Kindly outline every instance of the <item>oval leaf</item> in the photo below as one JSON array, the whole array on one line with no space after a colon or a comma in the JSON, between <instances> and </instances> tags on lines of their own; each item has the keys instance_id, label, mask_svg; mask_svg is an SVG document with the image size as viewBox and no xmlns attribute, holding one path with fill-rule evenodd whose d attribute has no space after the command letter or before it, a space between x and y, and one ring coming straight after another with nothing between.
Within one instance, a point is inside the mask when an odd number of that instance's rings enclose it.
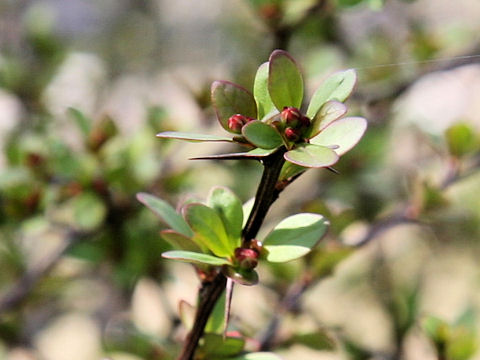
<instances>
[{"instance_id":1,"label":"oval leaf","mask_svg":"<svg viewBox=\"0 0 480 360\"><path fill-rule=\"evenodd\" d=\"M359 142L366 130L367 126L367 122L364 118L358 117L348 117L336 121L332 123L315 137L310 140L311 144L326 146L336 145L339 147L334 150L340 157L352 148Z\"/></svg>"},{"instance_id":2,"label":"oval leaf","mask_svg":"<svg viewBox=\"0 0 480 360\"><path fill-rule=\"evenodd\" d=\"M315 137L318 133L324 129L330 124L345 115L347 111L347 107L343 103L333 100L332 100L325 103L318 112L314 119L313 118L311 129L308 138Z\"/></svg>"},{"instance_id":3,"label":"oval leaf","mask_svg":"<svg viewBox=\"0 0 480 360\"><path fill-rule=\"evenodd\" d=\"M256 148L248 152L238 153L229 153L225 154L209 155L191 158L189 160L231 160L240 159L259 160L272 154L276 149L266 149Z\"/></svg>"},{"instance_id":4,"label":"oval leaf","mask_svg":"<svg viewBox=\"0 0 480 360\"><path fill-rule=\"evenodd\" d=\"M232 243L231 246L235 248L240 246L240 238L242 229L243 217L242 203L238 197L233 192L226 188L222 187L214 187L211 191L207 201L208 206L216 210L222 220L228 235Z\"/></svg>"},{"instance_id":5,"label":"oval leaf","mask_svg":"<svg viewBox=\"0 0 480 360\"><path fill-rule=\"evenodd\" d=\"M177 232L189 238L193 236L193 232L183 218L166 202L152 195L145 193L138 193L137 196L138 200L145 205L155 213L164 223Z\"/></svg>"},{"instance_id":6,"label":"oval leaf","mask_svg":"<svg viewBox=\"0 0 480 360\"><path fill-rule=\"evenodd\" d=\"M334 164L338 161L339 157L335 151L328 147L310 144L301 144L294 149L287 152L284 156L286 160L292 163L303 167L318 168L328 167Z\"/></svg>"},{"instance_id":7,"label":"oval leaf","mask_svg":"<svg viewBox=\"0 0 480 360\"><path fill-rule=\"evenodd\" d=\"M218 266L231 264L228 260L211 255L207 254L199 253L195 252L178 250L169 251L162 253L162 257L169 259L177 260L190 263L204 264L209 265Z\"/></svg>"},{"instance_id":8,"label":"oval leaf","mask_svg":"<svg viewBox=\"0 0 480 360\"><path fill-rule=\"evenodd\" d=\"M254 145L260 148L265 149L273 149L278 147L282 145L283 141L279 133L271 126L267 124L260 121L251 121L242 128L242 133L247 140Z\"/></svg>"},{"instance_id":9,"label":"oval leaf","mask_svg":"<svg viewBox=\"0 0 480 360\"><path fill-rule=\"evenodd\" d=\"M195 233L193 238L197 243L201 243L216 255L222 257L231 257L236 246L232 243L227 235L225 228L221 219L217 212L213 209L202 204L187 204L182 210L186 220Z\"/></svg>"},{"instance_id":10,"label":"oval leaf","mask_svg":"<svg viewBox=\"0 0 480 360\"><path fill-rule=\"evenodd\" d=\"M303 213L288 217L281 222L268 234L263 243L263 246L267 253L265 258L271 262L285 262L293 260L306 255L318 242L326 232L329 223L322 215L310 213Z\"/></svg>"},{"instance_id":11,"label":"oval leaf","mask_svg":"<svg viewBox=\"0 0 480 360\"><path fill-rule=\"evenodd\" d=\"M212 83L211 92L212 103L214 107L218 119L223 128L229 132L232 132L228 125L228 120L232 115L241 114L248 117L255 118L257 117L257 113L255 100L253 96L249 91L238 85L225 81L216 81Z\"/></svg>"},{"instance_id":12,"label":"oval leaf","mask_svg":"<svg viewBox=\"0 0 480 360\"><path fill-rule=\"evenodd\" d=\"M344 102L352 92L356 82L357 78L355 70L351 69L344 71L335 73L326 79L314 93L311 100L306 113L309 118L313 119L322 106L329 100L336 100L340 102Z\"/></svg>"},{"instance_id":13,"label":"oval leaf","mask_svg":"<svg viewBox=\"0 0 480 360\"><path fill-rule=\"evenodd\" d=\"M270 97L277 109L281 111L286 106L300 107L303 99L303 79L299 69L296 64L295 60L286 51L280 50L274 50L270 56L269 63L268 92L269 90Z\"/></svg>"},{"instance_id":14,"label":"oval leaf","mask_svg":"<svg viewBox=\"0 0 480 360\"><path fill-rule=\"evenodd\" d=\"M161 237L169 243L176 249L190 251L199 252L203 250L190 238L186 236L171 229L167 229L169 230L164 230L160 232Z\"/></svg>"},{"instance_id":15,"label":"oval leaf","mask_svg":"<svg viewBox=\"0 0 480 360\"><path fill-rule=\"evenodd\" d=\"M212 135L206 134L201 134L182 132L163 132L156 135L157 137L162 138L175 139L188 141L193 142L233 142L232 138L221 136Z\"/></svg>"},{"instance_id":16,"label":"oval leaf","mask_svg":"<svg viewBox=\"0 0 480 360\"><path fill-rule=\"evenodd\" d=\"M254 87L253 91L256 102L257 103L258 119L263 119L266 115L270 113L276 109L270 97L268 89L268 82L269 64L270 63L266 62L260 66L257 71L254 82Z\"/></svg>"}]
</instances>

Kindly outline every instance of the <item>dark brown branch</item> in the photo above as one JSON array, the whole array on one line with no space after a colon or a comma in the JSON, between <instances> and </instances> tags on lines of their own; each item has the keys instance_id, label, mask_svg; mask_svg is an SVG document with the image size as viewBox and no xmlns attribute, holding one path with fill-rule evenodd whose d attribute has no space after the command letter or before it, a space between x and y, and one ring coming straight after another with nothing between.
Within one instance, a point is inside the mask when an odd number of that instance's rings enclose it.
<instances>
[{"instance_id":1,"label":"dark brown branch","mask_svg":"<svg viewBox=\"0 0 480 360\"><path fill-rule=\"evenodd\" d=\"M278 180L284 161L283 154L287 151L283 147L274 153L263 159L264 171L259 185L257 191L254 205L242 233L243 237L243 246L248 246L250 241L255 237L270 207L277 198L280 192L276 187ZM183 349L177 360L193 360L199 341L203 335L205 326L210 315L217 301L225 289L226 283L226 278L222 273L218 273L213 280L206 280L202 282L199 292L199 300L193 327L187 337Z\"/></svg>"},{"instance_id":2,"label":"dark brown branch","mask_svg":"<svg viewBox=\"0 0 480 360\"><path fill-rule=\"evenodd\" d=\"M185 345L178 359L181 360L193 360L194 355L200 339L203 335L205 326L212 311L216 303L224 291L226 284L226 279L223 274L219 273L214 279L213 281L204 281L199 291L199 302L198 304L194 322L192 329L186 338Z\"/></svg>"},{"instance_id":3,"label":"dark brown branch","mask_svg":"<svg viewBox=\"0 0 480 360\"><path fill-rule=\"evenodd\" d=\"M248 247L250 241L256 236L271 205L278 197L278 192L276 187L282 167L285 161L283 157L286 150L283 146L276 152L263 160L264 170L261 181L257 190L253 207L242 233L243 241L243 247Z\"/></svg>"}]
</instances>

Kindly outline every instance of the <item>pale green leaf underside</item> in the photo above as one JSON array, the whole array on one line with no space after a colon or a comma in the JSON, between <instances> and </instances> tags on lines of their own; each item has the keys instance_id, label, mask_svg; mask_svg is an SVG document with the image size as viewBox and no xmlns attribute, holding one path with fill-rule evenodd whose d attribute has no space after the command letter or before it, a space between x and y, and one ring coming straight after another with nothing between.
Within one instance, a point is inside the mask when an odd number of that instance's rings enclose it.
<instances>
[{"instance_id":1,"label":"pale green leaf underside","mask_svg":"<svg viewBox=\"0 0 480 360\"><path fill-rule=\"evenodd\" d=\"M162 138L175 139L193 142L233 142L232 138L223 136L219 136L206 134L202 134L183 132L163 132L156 135L157 137Z\"/></svg>"},{"instance_id":2,"label":"pale green leaf underside","mask_svg":"<svg viewBox=\"0 0 480 360\"><path fill-rule=\"evenodd\" d=\"M326 167L330 166L334 164L338 161L339 157L335 151L325 146L321 146L313 144L300 144L293 150L288 151L284 156L286 160L300 166L314 168L319 168Z\"/></svg>"},{"instance_id":3,"label":"pale green leaf underside","mask_svg":"<svg viewBox=\"0 0 480 360\"><path fill-rule=\"evenodd\" d=\"M273 149L278 147L283 144L282 138L279 134L276 129L269 125L260 121L252 121L245 125L242 129L242 133L246 139L254 145L260 148L265 149Z\"/></svg>"},{"instance_id":4,"label":"pale green leaf underside","mask_svg":"<svg viewBox=\"0 0 480 360\"><path fill-rule=\"evenodd\" d=\"M335 73L325 80L314 93L308 107L306 115L310 118L314 118L324 103L330 100L335 100L342 102L346 100L353 90L357 78L355 70L352 69Z\"/></svg>"},{"instance_id":5,"label":"pale green leaf underside","mask_svg":"<svg viewBox=\"0 0 480 360\"><path fill-rule=\"evenodd\" d=\"M283 166L279 177L279 181L287 180L287 179L307 170L307 168L297 165L289 161L286 161Z\"/></svg>"},{"instance_id":6,"label":"pale green leaf underside","mask_svg":"<svg viewBox=\"0 0 480 360\"><path fill-rule=\"evenodd\" d=\"M269 66L268 90L271 99L277 109L281 111L286 106L300 107L303 99L303 79L299 69L291 56L286 52L282 50L276 50L270 55Z\"/></svg>"},{"instance_id":7,"label":"pale green leaf underside","mask_svg":"<svg viewBox=\"0 0 480 360\"><path fill-rule=\"evenodd\" d=\"M225 227L219 215L214 209L202 204L190 204L183 208L183 213L186 220L195 233L193 239L197 242L199 242L205 246L216 255L220 257L230 257L233 253L236 246L230 240L226 232Z\"/></svg>"},{"instance_id":8,"label":"pale green leaf underside","mask_svg":"<svg viewBox=\"0 0 480 360\"><path fill-rule=\"evenodd\" d=\"M253 93L257 104L257 115L258 119L262 120L264 116L270 113L275 110L275 106L272 101L269 94L268 89L268 80L269 64L270 63L266 62L259 67L255 76Z\"/></svg>"},{"instance_id":9,"label":"pale green leaf underside","mask_svg":"<svg viewBox=\"0 0 480 360\"><path fill-rule=\"evenodd\" d=\"M181 250L200 252L201 250L200 246L195 243L192 239L186 236L171 229L160 231L160 235L176 249Z\"/></svg>"},{"instance_id":10,"label":"pale green leaf underside","mask_svg":"<svg viewBox=\"0 0 480 360\"><path fill-rule=\"evenodd\" d=\"M293 260L303 256L309 252L318 242L326 232L329 223L322 215L310 213L302 213L288 217L281 222L268 234L263 243L264 248L267 252L266 259L271 262L285 262Z\"/></svg>"},{"instance_id":11,"label":"pale green leaf underside","mask_svg":"<svg viewBox=\"0 0 480 360\"><path fill-rule=\"evenodd\" d=\"M222 187L213 187L207 200L208 206L216 210L223 222L228 235L232 244L231 246L235 248L240 246L240 237L242 229L243 217L242 203L238 197L233 192L226 188Z\"/></svg>"},{"instance_id":12,"label":"pale green leaf underside","mask_svg":"<svg viewBox=\"0 0 480 360\"><path fill-rule=\"evenodd\" d=\"M330 100L323 105L320 109L312 122L312 126L309 134L309 138L315 137L318 133L324 129L330 124L345 115L347 111L347 107L342 103L334 100Z\"/></svg>"},{"instance_id":13,"label":"pale green leaf underside","mask_svg":"<svg viewBox=\"0 0 480 360\"><path fill-rule=\"evenodd\" d=\"M358 117L348 117L336 121L332 123L315 137L310 140L311 144L326 146L337 145L335 152L340 156L344 154L352 148L359 142L366 130L367 126L367 122L364 118Z\"/></svg>"},{"instance_id":14,"label":"pale green leaf underside","mask_svg":"<svg viewBox=\"0 0 480 360\"><path fill-rule=\"evenodd\" d=\"M231 263L228 260L207 254L200 253L188 251L176 250L172 250L174 251L169 251L162 253L162 257L175 260L192 263L212 265L215 266L227 265Z\"/></svg>"},{"instance_id":15,"label":"pale green leaf underside","mask_svg":"<svg viewBox=\"0 0 480 360\"><path fill-rule=\"evenodd\" d=\"M228 120L232 115L241 114L248 117L255 118L257 117L257 112L255 100L251 93L239 85L226 81L216 81L212 84L211 93L212 102L216 112L217 117L220 123L225 130L232 132L228 125Z\"/></svg>"},{"instance_id":16,"label":"pale green leaf underside","mask_svg":"<svg viewBox=\"0 0 480 360\"><path fill-rule=\"evenodd\" d=\"M152 195L145 193L140 193L136 195L138 200L145 205L155 213L164 223L177 232L186 236L187 237L193 237L193 232L183 218L166 202Z\"/></svg>"},{"instance_id":17,"label":"pale green leaf underside","mask_svg":"<svg viewBox=\"0 0 480 360\"><path fill-rule=\"evenodd\" d=\"M255 353L251 353L239 356L233 358L229 358L229 360L282 360L282 358L278 356L273 353L267 352L257 352Z\"/></svg>"}]
</instances>

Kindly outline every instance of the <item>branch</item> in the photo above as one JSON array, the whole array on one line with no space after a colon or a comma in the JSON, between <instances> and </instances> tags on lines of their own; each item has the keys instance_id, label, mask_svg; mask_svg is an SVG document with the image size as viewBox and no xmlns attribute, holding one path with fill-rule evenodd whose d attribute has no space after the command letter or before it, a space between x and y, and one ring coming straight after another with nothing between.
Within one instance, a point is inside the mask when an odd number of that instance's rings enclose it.
<instances>
[{"instance_id":1,"label":"branch","mask_svg":"<svg viewBox=\"0 0 480 360\"><path fill-rule=\"evenodd\" d=\"M286 150L283 146L279 150L263 159L264 171L256 193L255 202L246 224L242 232L243 242L243 246L247 247L252 239L256 236L270 207L277 198L280 191L276 189L278 178L285 160L283 156ZM199 300L193 326L187 337L183 349L177 360L193 360L199 341L203 335L206 324L211 313L216 303L224 291L226 284L226 278L222 273L218 273L213 280L206 280L202 282L199 292Z\"/></svg>"}]
</instances>

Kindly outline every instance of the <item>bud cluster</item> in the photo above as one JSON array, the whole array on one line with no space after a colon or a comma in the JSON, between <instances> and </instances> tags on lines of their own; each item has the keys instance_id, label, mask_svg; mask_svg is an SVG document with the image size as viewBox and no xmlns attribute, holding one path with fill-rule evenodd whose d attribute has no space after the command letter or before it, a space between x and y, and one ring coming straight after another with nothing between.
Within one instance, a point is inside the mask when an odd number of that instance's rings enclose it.
<instances>
[{"instance_id":1,"label":"bud cluster","mask_svg":"<svg viewBox=\"0 0 480 360\"><path fill-rule=\"evenodd\" d=\"M241 268L246 269L252 269L256 267L258 263L258 260L259 254L256 250L247 248L236 248L234 254L235 260Z\"/></svg>"},{"instance_id":2,"label":"bud cluster","mask_svg":"<svg viewBox=\"0 0 480 360\"><path fill-rule=\"evenodd\" d=\"M236 114L231 116L228 120L228 125L229 129L236 133L241 133L241 130L244 125L249 122L255 119L245 116L241 114Z\"/></svg>"},{"instance_id":3,"label":"bud cluster","mask_svg":"<svg viewBox=\"0 0 480 360\"><path fill-rule=\"evenodd\" d=\"M310 119L302 114L298 108L292 107L285 107L280 115L281 120L285 127L284 132L285 137L290 141L296 142L302 140L302 136L303 136L310 125Z\"/></svg>"}]
</instances>

